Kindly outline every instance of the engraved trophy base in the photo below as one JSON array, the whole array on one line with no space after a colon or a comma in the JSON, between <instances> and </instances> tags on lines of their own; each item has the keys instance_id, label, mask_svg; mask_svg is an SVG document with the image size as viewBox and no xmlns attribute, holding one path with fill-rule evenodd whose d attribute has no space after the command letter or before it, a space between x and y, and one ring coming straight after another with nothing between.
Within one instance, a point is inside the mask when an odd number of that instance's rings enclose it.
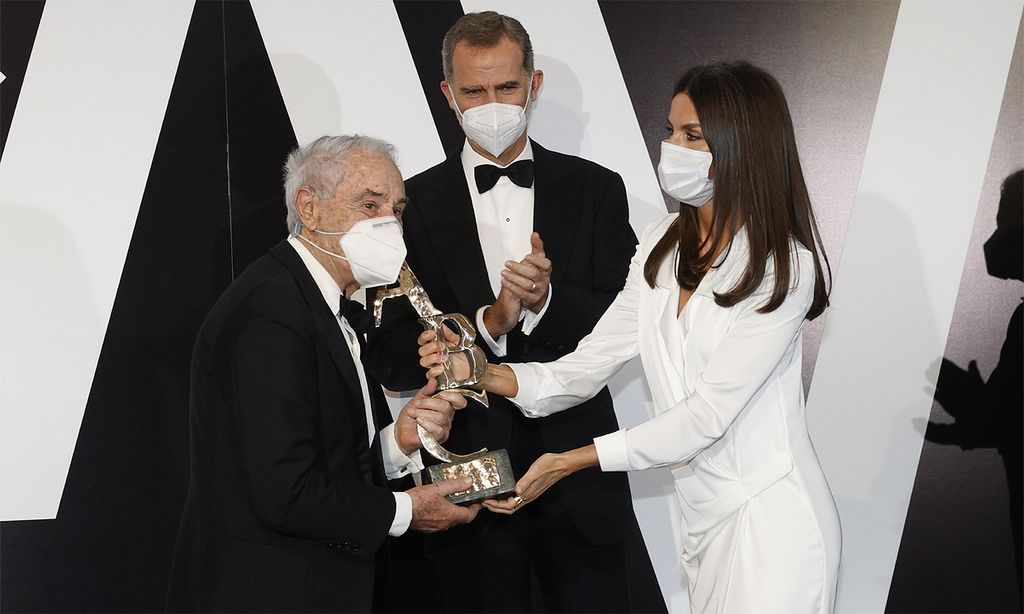
<instances>
[{"instance_id":1,"label":"engraved trophy base","mask_svg":"<svg viewBox=\"0 0 1024 614\"><path fill-rule=\"evenodd\" d=\"M469 490L453 493L446 498L454 504L467 504L491 498L505 498L502 496L514 493L516 480L513 473L507 451L502 449L491 451L484 451L468 456L463 460L431 466L427 468L430 484L446 480L468 477L472 479L473 485Z\"/></svg>"}]
</instances>

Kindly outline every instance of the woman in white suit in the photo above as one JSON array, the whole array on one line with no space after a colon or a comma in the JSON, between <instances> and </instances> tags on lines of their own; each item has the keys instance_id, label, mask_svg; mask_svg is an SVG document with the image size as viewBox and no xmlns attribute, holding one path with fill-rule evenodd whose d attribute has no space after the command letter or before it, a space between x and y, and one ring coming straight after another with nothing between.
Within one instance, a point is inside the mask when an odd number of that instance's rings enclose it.
<instances>
[{"instance_id":1,"label":"woman in white suit","mask_svg":"<svg viewBox=\"0 0 1024 614\"><path fill-rule=\"evenodd\" d=\"M489 366L482 388L511 398L527 416L542 417L575 405L597 393L620 367L639 353L653 398L656 416L640 425L599 437L589 446L540 457L518 483L515 498L484 503L493 512L510 513L533 500L563 476L593 466L605 471L629 471L670 466L684 517L683 561L692 612L750 612L825 613L833 610L840 550L840 531L837 510L807 434L801 373L803 321L821 315L829 299L822 262L827 267L802 174L787 102L776 80L760 68L741 62L697 67L686 72L676 86L668 118L671 137L663 143L658 173L662 188L682 203L681 212L667 216L644 231L624 288L593 330L572 353L554 362ZM421 363L437 372L445 358L442 345L428 332L421 339ZM508 268L503 284L525 297L537 281Z\"/></svg>"}]
</instances>

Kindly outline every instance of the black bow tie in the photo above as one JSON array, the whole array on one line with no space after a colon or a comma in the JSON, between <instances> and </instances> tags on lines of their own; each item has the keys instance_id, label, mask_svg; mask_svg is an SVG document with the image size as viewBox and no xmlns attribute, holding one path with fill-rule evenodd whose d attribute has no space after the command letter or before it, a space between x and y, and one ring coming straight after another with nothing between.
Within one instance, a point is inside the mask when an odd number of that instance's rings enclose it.
<instances>
[{"instance_id":1,"label":"black bow tie","mask_svg":"<svg viewBox=\"0 0 1024 614\"><path fill-rule=\"evenodd\" d=\"M478 191L481 194L491 190L501 176L506 176L516 185L525 188L532 187L534 176L534 164L532 160L521 160L503 168L492 165L480 165L473 168Z\"/></svg>"},{"instance_id":2,"label":"black bow tie","mask_svg":"<svg viewBox=\"0 0 1024 614\"><path fill-rule=\"evenodd\" d=\"M351 326L357 333L366 334L370 332L373 328L373 322L371 317L364 308L358 301L346 299L345 295L341 295L339 314L347 320Z\"/></svg>"}]
</instances>

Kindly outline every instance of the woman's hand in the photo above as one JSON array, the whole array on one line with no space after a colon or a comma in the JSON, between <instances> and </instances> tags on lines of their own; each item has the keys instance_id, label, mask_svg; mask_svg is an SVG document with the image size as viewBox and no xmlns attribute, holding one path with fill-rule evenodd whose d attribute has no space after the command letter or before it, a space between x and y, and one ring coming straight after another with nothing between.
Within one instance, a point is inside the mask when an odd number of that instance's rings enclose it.
<instances>
[{"instance_id":1,"label":"woman's hand","mask_svg":"<svg viewBox=\"0 0 1024 614\"><path fill-rule=\"evenodd\" d=\"M545 453L534 462L526 473L516 484L515 495L504 500L484 500L483 505L490 511L503 514L511 514L536 499L548 489L563 478L583 468L598 465L598 459L595 446L593 444L563 453Z\"/></svg>"},{"instance_id":2,"label":"woman's hand","mask_svg":"<svg viewBox=\"0 0 1024 614\"><path fill-rule=\"evenodd\" d=\"M450 349L458 346L460 337L446 326L442 326L445 341L437 340L434 330L426 330L418 337L420 365L428 370L427 379L437 378L448 369L448 374L452 379L464 381L471 376L468 357L464 351L449 353ZM519 388L515 373L506 365L496 365L488 363L486 368L486 372L482 380L472 388L511 398L518 394Z\"/></svg>"}]
</instances>

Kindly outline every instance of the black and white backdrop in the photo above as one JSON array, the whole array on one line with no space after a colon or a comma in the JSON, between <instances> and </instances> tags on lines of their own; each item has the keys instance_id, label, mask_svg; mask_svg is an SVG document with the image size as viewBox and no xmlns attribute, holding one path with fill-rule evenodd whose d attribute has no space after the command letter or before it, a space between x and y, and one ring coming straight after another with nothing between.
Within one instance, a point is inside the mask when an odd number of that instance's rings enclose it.
<instances>
[{"instance_id":1,"label":"black and white backdrop","mask_svg":"<svg viewBox=\"0 0 1024 614\"><path fill-rule=\"evenodd\" d=\"M396 143L405 177L433 165L461 143L461 132L439 91L441 36L462 12L493 9L518 17L530 32L545 83L531 121L531 135L550 148L592 159L623 174L637 232L666 211L654 172L672 85L685 66L720 59L749 59L776 74L788 94L809 185L835 273L833 308L807 328L804 371L811 434L838 503L844 536L838 612L1020 612L1021 336L1008 325L1021 306L1022 283L988 275L982 245L995 229L1002 184L1024 165L1024 72L1021 35L1022 0L647 1L181 0L0 0L0 522L0 608L4 611L160 611L186 486L188 366L193 336L215 298L246 265L285 235L280 168L288 149L326 133L365 132ZM679 520L667 472L651 471L631 476L637 517L667 610L688 611L679 561ZM649 415L649 396L632 364L613 385L621 424L635 424ZM993 411L970 392L1000 379L992 373L1013 374L998 407L1000 433L967 433L971 415Z\"/></svg>"}]
</instances>

